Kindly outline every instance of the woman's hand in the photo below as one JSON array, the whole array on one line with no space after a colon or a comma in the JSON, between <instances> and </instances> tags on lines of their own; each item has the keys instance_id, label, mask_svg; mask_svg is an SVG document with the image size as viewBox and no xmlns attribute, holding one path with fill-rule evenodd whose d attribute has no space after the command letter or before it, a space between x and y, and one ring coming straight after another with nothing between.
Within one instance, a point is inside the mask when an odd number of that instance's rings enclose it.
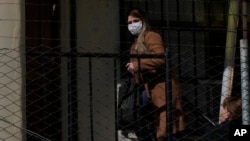
<instances>
[{"instance_id":1,"label":"woman's hand","mask_svg":"<svg viewBox=\"0 0 250 141\"><path fill-rule=\"evenodd\" d=\"M133 63L128 63L126 64L127 70L127 71L131 72L133 74L135 69Z\"/></svg>"}]
</instances>

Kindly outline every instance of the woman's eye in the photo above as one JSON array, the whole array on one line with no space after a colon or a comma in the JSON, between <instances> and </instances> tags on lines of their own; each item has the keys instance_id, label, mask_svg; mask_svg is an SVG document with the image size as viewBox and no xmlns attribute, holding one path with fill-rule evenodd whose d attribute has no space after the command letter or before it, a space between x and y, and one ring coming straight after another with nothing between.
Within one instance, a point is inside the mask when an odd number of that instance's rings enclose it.
<instances>
[{"instance_id":1,"label":"woman's eye","mask_svg":"<svg viewBox=\"0 0 250 141\"><path fill-rule=\"evenodd\" d=\"M140 21L139 19L135 19L131 21L128 21L128 24L136 23Z\"/></svg>"},{"instance_id":2,"label":"woman's eye","mask_svg":"<svg viewBox=\"0 0 250 141\"><path fill-rule=\"evenodd\" d=\"M136 23L140 21L137 19L132 21L134 22L132 23Z\"/></svg>"}]
</instances>

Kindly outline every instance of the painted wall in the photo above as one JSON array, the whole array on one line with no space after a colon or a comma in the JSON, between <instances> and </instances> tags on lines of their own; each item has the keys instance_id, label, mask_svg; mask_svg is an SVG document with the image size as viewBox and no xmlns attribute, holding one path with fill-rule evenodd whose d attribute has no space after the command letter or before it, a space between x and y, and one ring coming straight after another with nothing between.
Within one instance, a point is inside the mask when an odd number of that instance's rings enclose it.
<instances>
[{"instance_id":1,"label":"painted wall","mask_svg":"<svg viewBox=\"0 0 250 141\"><path fill-rule=\"evenodd\" d=\"M0 3L0 65L0 114L0 138L6 141L19 141L23 140L22 135L22 125L23 117L22 111L23 107L22 100L23 89L22 85L24 80L22 75L24 72L22 67L22 63L24 58L23 54L24 44L24 20L22 20L24 13L24 5L21 4L24 3L24 0L1 0Z\"/></svg>"},{"instance_id":2,"label":"painted wall","mask_svg":"<svg viewBox=\"0 0 250 141\"><path fill-rule=\"evenodd\" d=\"M79 140L86 140L105 141L103 140L111 141L115 140L115 103L114 80L114 62L112 58L96 58L91 60L92 69L90 73L89 68L89 58L78 58L78 70L79 106ZM115 0L96 0L86 1L78 0L76 5L77 15L77 46L78 52L87 53L87 52L100 53L117 53L119 50L119 1ZM92 80L92 84L88 83L90 78ZM93 130L93 135L91 138L91 130ZM92 91L90 91L90 84L92 87ZM91 105L93 109L90 111ZM89 98L92 94L92 99ZM89 103L90 99L92 103ZM91 121L90 117L93 117Z\"/></svg>"}]
</instances>

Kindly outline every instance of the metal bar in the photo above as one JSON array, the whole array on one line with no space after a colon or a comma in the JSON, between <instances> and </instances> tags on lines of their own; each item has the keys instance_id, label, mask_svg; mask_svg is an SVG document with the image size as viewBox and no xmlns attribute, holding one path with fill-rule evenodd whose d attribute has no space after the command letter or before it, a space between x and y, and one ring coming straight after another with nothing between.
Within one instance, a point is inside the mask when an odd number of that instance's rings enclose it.
<instances>
[{"instance_id":1,"label":"metal bar","mask_svg":"<svg viewBox=\"0 0 250 141\"><path fill-rule=\"evenodd\" d=\"M250 101L249 94L249 70L248 51L248 40L246 39L241 39L240 42L240 54L241 78L241 90L242 108L242 124L245 125L250 125L250 116L249 112L250 110L249 99Z\"/></svg>"},{"instance_id":2,"label":"metal bar","mask_svg":"<svg viewBox=\"0 0 250 141\"><path fill-rule=\"evenodd\" d=\"M196 42L196 31L193 31L193 54L191 55L195 56L193 58L193 62L194 66L198 65L197 64L196 58L197 60L196 53L197 55L195 46ZM195 4L195 0L192 0L192 27L195 27L196 23L196 17L195 12L196 14ZM195 85L194 94L195 100L194 98L195 104L195 108L199 107L198 106L198 98L197 100L198 96L197 81L197 77L193 78L195 79L194 83L195 82L194 86ZM197 76L197 69L198 68L194 67L193 72L194 70L194 76ZM198 127L198 123L197 119L195 123L196 127ZM196 115L197 117L199 116L197 115Z\"/></svg>"},{"instance_id":3,"label":"metal bar","mask_svg":"<svg viewBox=\"0 0 250 141\"><path fill-rule=\"evenodd\" d=\"M78 115L77 91L77 60L76 56L69 56L68 67L68 77L69 81L68 88L68 112L69 130L69 141L78 141L78 123L77 125L78 119ZM77 45L76 38L77 40L76 27L76 0L71 0L70 3L71 10L70 11L70 38L71 36L70 45L70 52L73 53L77 52Z\"/></svg>"},{"instance_id":4,"label":"metal bar","mask_svg":"<svg viewBox=\"0 0 250 141\"><path fill-rule=\"evenodd\" d=\"M118 122L117 124L118 118L117 119L118 116L118 111L117 113L118 109L117 104L118 106L117 102L118 104L117 99L117 83L118 85L117 80L117 66L116 61L117 61L114 57L114 79L115 77L114 82L114 91L115 105L115 122L116 120L115 125L115 136L116 134L115 139L117 141L118 139L118 135L117 137L118 133Z\"/></svg>"},{"instance_id":5,"label":"metal bar","mask_svg":"<svg viewBox=\"0 0 250 141\"><path fill-rule=\"evenodd\" d=\"M91 141L94 141L94 131L93 116L93 102L92 104L93 100L93 93L92 78L92 66L91 57L89 57L89 88L90 92L89 96L90 106L90 128L91 136L90 134L91 138Z\"/></svg>"},{"instance_id":6,"label":"metal bar","mask_svg":"<svg viewBox=\"0 0 250 141\"><path fill-rule=\"evenodd\" d=\"M87 57L104 58L122 58L126 57L135 58L165 58L165 54L130 54L132 55L127 54L111 53L89 53L71 52L30 52L25 55L32 56L38 56L55 57Z\"/></svg>"},{"instance_id":7,"label":"metal bar","mask_svg":"<svg viewBox=\"0 0 250 141\"><path fill-rule=\"evenodd\" d=\"M226 97L232 95L233 81L235 69L234 65L235 59L236 40L237 36L237 31L239 16L239 9L240 1L236 0L230 0L229 2L228 17L228 21L226 42L225 51L224 68L222 82L221 94L220 103L220 111L219 116L221 113L222 105L225 98Z\"/></svg>"},{"instance_id":8,"label":"metal bar","mask_svg":"<svg viewBox=\"0 0 250 141\"><path fill-rule=\"evenodd\" d=\"M249 112L250 110L249 99L250 101L249 94L249 64L248 57L249 59L248 50L249 46L248 48L247 29L247 0L243 0L242 3L242 15L243 39L240 40L240 53L241 71L241 81L242 103L242 124L245 125L250 125L250 116Z\"/></svg>"},{"instance_id":9,"label":"metal bar","mask_svg":"<svg viewBox=\"0 0 250 141\"><path fill-rule=\"evenodd\" d=\"M165 93L166 97L166 114L167 114L166 118L167 124L167 136L168 141L172 141L173 139L173 130L172 113L172 88L170 74L171 67L170 65L171 63L169 57L170 59L170 53L169 55L170 50L170 46L169 48L165 49L165 53L166 69L166 84L165 88L166 94ZM166 21L166 27L169 28L169 15L168 9L170 8L167 8ZM168 46L169 40L169 32L167 32L167 44ZM166 7L170 6L169 5L168 0L166 2Z\"/></svg>"}]
</instances>

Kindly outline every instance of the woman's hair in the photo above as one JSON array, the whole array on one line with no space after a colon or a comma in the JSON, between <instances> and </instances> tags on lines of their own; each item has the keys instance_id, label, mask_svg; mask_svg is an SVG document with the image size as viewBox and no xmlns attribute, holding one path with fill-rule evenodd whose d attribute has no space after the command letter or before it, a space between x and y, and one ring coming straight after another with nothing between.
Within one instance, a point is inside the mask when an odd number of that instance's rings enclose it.
<instances>
[{"instance_id":1,"label":"woman's hair","mask_svg":"<svg viewBox=\"0 0 250 141\"><path fill-rule=\"evenodd\" d=\"M227 109L227 110L230 114L229 119L234 120L232 119L236 119L240 117L242 112L241 104L241 100L240 97L236 96L230 96L225 98L223 103L223 107Z\"/></svg>"},{"instance_id":2,"label":"woman's hair","mask_svg":"<svg viewBox=\"0 0 250 141\"><path fill-rule=\"evenodd\" d=\"M138 18L142 21L142 30L140 34L138 36L136 40L136 43L135 48L139 54L142 54L147 52L147 48L144 42L146 33L150 30L149 23L148 25L148 20L145 12L142 10L138 8L134 9L133 9L129 11L128 16L132 16Z\"/></svg>"}]
</instances>

